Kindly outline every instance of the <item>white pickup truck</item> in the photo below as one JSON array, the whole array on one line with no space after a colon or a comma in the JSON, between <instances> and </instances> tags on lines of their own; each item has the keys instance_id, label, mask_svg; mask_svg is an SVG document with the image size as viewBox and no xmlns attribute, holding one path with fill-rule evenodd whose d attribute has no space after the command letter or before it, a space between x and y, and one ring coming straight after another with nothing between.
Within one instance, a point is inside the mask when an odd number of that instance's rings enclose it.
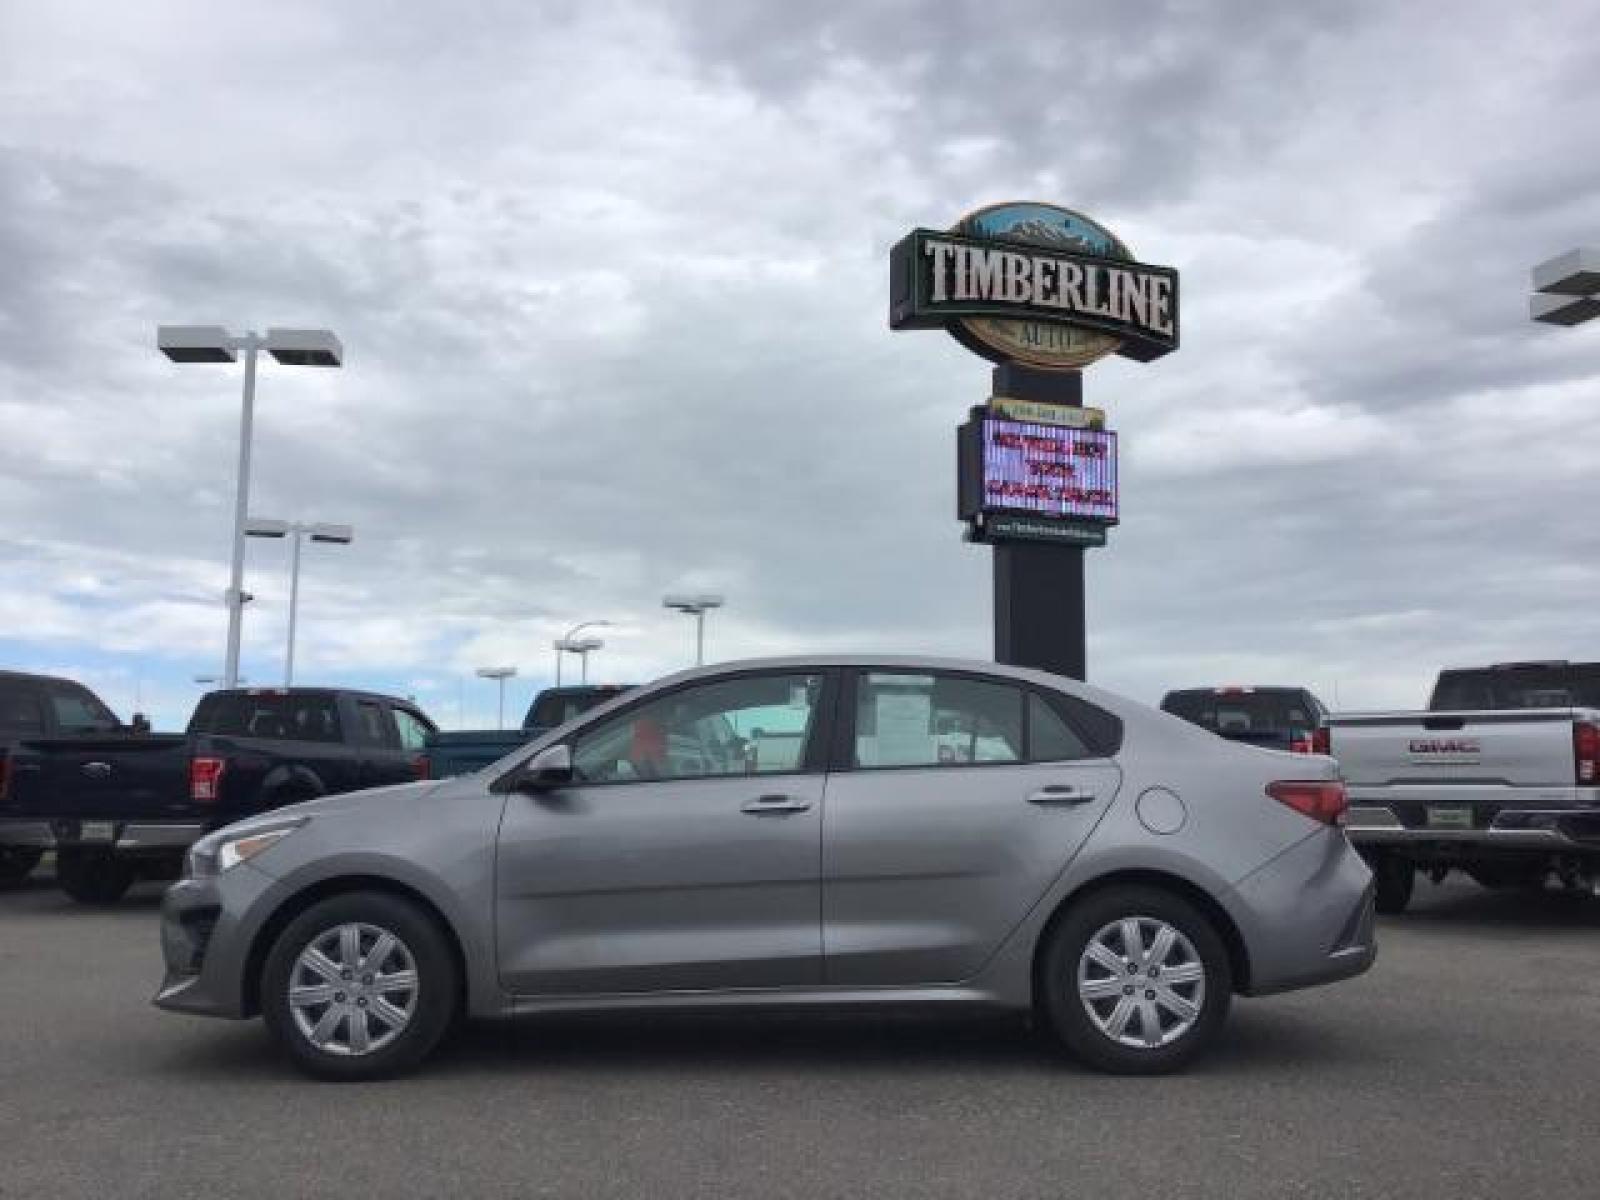
<instances>
[{"instance_id":1,"label":"white pickup truck","mask_svg":"<svg viewBox=\"0 0 1600 1200\"><path fill-rule=\"evenodd\" d=\"M1375 871L1378 912L1397 913L1409 903L1418 870L1438 883L1452 870L1460 870L1484 886L1542 888L1553 874L1568 887L1600 892L1600 663L1512 663L1440 672L1427 712L1334 714L1329 720L1329 751L1338 759L1349 795L1347 834Z\"/></svg>"}]
</instances>

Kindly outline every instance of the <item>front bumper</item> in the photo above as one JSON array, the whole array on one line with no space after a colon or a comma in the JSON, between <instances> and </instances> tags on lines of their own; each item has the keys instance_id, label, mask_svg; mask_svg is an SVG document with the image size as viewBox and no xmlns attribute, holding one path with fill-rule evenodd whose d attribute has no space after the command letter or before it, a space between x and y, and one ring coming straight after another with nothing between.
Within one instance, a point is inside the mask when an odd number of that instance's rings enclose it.
<instances>
[{"instance_id":1,"label":"front bumper","mask_svg":"<svg viewBox=\"0 0 1600 1200\"><path fill-rule=\"evenodd\" d=\"M182 879L170 887L163 897L160 936L166 974L151 1003L169 1011L239 1019L251 1015L247 975L251 948L267 914L275 907L274 896L278 883L245 862L215 877Z\"/></svg>"},{"instance_id":2,"label":"front bumper","mask_svg":"<svg viewBox=\"0 0 1600 1200\"><path fill-rule=\"evenodd\" d=\"M44 849L77 848L107 849L122 853L183 851L207 831L203 824L196 822L131 822L108 820L25 818L0 819L0 845Z\"/></svg>"}]
</instances>

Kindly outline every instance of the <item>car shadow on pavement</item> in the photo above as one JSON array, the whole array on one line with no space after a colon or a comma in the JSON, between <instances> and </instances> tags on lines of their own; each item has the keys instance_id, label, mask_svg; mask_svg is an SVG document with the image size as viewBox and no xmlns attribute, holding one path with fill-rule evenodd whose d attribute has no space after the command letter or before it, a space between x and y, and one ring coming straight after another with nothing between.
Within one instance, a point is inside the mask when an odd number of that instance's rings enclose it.
<instances>
[{"instance_id":1,"label":"car shadow on pavement","mask_svg":"<svg viewBox=\"0 0 1600 1200\"><path fill-rule=\"evenodd\" d=\"M456 1032L421 1070L424 1077L459 1081L513 1075L723 1075L756 1072L874 1076L991 1074L1098 1076L1068 1058L1018 1017L907 1014L855 1016L675 1015L554 1017L468 1024ZM1247 1003L1236 1009L1215 1048L1192 1069L1195 1076L1295 1076L1305 1071L1364 1065L1381 1057L1367 1043L1337 1038L1314 1014L1271 1011ZM243 1025L200 1025L162 1065L165 1072L197 1080L281 1082L297 1076L258 1021Z\"/></svg>"},{"instance_id":2,"label":"car shadow on pavement","mask_svg":"<svg viewBox=\"0 0 1600 1200\"><path fill-rule=\"evenodd\" d=\"M1528 931L1600 932L1600 899L1586 893L1551 887L1541 891L1510 889L1489 889L1453 879L1439 886L1419 881L1412 905L1404 914L1380 919L1380 944L1384 924L1441 932L1458 931L1465 933L1512 927Z\"/></svg>"}]
</instances>

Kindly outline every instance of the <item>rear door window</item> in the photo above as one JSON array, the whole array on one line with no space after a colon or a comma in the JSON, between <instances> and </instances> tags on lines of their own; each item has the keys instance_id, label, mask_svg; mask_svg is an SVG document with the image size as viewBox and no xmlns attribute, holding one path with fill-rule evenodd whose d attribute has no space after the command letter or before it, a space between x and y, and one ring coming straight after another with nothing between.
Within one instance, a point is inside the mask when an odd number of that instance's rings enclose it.
<instances>
[{"instance_id":1,"label":"rear door window","mask_svg":"<svg viewBox=\"0 0 1600 1200\"><path fill-rule=\"evenodd\" d=\"M14 738L36 736L43 732L43 716L37 692L33 684L17 680L0 680L0 738Z\"/></svg>"},{"instance_id":2,"label":"rear door window","mask_svg":"<svg viewBox=\"0 0 1600 1200\"><path fill-rule=\"evenodd\" d=\"M60 732L73 734L111 732L120 728L117 719L94 695L83 688L71 684L49 683L45 685L47 698L52 707L57 727Z\"/></svg>"},{"instance_id":3,"label":"rear door window","mask_svg":"<svg viewBox=\"0 0 1600 1200\"><path fill-rule=\"evenodd\" d=\"M217 695L210 717L208 732L218 735L321 742L341 742L342 736L336 698L329 693L279 694L232 693Z\"/></svg>"},{"instance_id":4,"label":"rear door window","mask_svg":"<svg viewBox=\"0 0 1600 1200\"><path fill-rule=\"evenodd\" d=\"M392 743L382 706L375 701L359 700L356 706L362 743L374 746L386 746Z\"/></svg>"},{"instance_id":5,"label":"rear door window","mask_svg":"<svg viewBox=\"0 0 1600 1200\"><path fill-rule=\"evenodd\" d=\"M859 675L856 696L854 765L860 768L959 766L989 763L1015 763L1023 760L1024 693L1019 686L1007 683L931 673L864 672Z\"/></svg>"}]
</instances>

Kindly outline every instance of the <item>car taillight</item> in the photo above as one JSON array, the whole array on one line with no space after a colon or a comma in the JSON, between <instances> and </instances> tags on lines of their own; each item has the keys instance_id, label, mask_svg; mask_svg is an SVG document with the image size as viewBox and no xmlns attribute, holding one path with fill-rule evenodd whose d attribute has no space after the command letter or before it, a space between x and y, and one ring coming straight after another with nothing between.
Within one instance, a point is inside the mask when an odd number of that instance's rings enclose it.
<instances>
[{"instance_id":1,"label":"car taillight","mask_svg":"<svg viewBox=\"0 0 1600 1200\"><path fill-rule=\"evenodd\" d=\"M431 778L431 764L429 758L425 755L417 755L410 763L415 780L427 780Z\"/></svg>"},{"instance_id":2,"label":"car taillight","mask_svg":"<svg viewBox=\"0 0 1600 1200\"><path fill-rule=\"evenodd\" d=\"M1573 750L1576 782L1581 785L1593 785L1600 782L1600 726L1587 722L1579 721L1573 725Z\"/></svg>"},{"instance_id":3,"label":"car taillight","mask_svg":"<svg viewBox=\"0 0 1600 1200\"><path fill-rule=\"evenodd\" d=\"M1337 780L1316 781L1275 781L1267 785L1266 792L1271 797L1312 819L1328 825L1342 824L1348 804L1344 782Z\"/></svg>"},{"instance_id":4,"label":"car taillight","mask_svg":"<svg viewBox=\"0 0 1600 1200\"><path fill-rule=\"evenodd\" d=\"M214 757L194 757L190 764L190 791L191 801L199 803L213 803L218 799L220 782L226 767L226 759Z\"/></svg>"},{"instance_id":5,"label":"car taillight","mask_svg":"<svg viewBox=\"0 0 1600 1200\"><path fill-rule=\"evenodd\" d=\"M1327 726L1321 726L1313 730L1311 737L1311 753L1323 755L1331 755L1331 729Z\"/></svg>"}]
</instances>

